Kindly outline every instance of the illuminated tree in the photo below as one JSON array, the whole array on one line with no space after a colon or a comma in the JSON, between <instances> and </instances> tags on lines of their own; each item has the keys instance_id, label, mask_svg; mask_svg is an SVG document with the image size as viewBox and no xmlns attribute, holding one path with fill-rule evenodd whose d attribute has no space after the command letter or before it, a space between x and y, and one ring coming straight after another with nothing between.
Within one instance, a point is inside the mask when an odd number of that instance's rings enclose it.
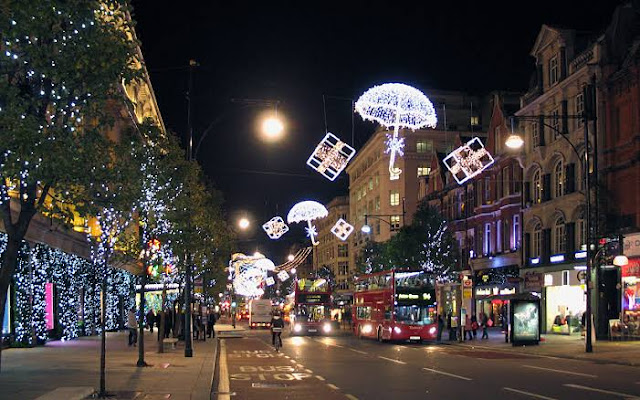
<instances>
[{"instance_id":1,"label":"illuminated tree","mask_svg":"<svg viewBox=\"0 0 640 400\"><path fill-rule=\"evenodd\" d=\"M0 213L7 236L7 246L2 255L0 274L0 326L2 322L7 289L17 264L19 248L34 216L41 211L67 222L74 217L73 210L81 216L96 215L100 207L93 196L103 190L94 186L104 184L117 191L117 186L111 185L122 155L117 148L117 133L113 128L122 118L119 112L125 108L121 84L137 78L141 71L136 66L138 53L127 5L124 0L111 0L72 2L58 0L36 1L7 0L3 2L3 11L0 15L0 144Z\"/></svg>"}]
</instances>

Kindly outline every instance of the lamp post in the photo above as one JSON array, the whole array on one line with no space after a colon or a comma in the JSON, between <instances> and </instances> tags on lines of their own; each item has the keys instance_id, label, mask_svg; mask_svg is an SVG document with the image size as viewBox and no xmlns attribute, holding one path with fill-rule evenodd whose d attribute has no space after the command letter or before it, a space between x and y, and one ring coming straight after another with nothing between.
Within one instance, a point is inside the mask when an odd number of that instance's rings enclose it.
<instances>
[{"instance_id":1,"label":"lamp post","mask_svg":"<svg viewBox=\"0 0 640 400\"><path fill-rule=\"evenodd\" d=\"M545 120L572 119L578 119L583 121L585 150L583 162L581 163L583 175L585 183L585 211L587 255L587 272L585 277L586 289L586 300L585 321L586 327L585 348L585 352L589 353L593 351L592 336L593 325L592 318L592 291L593 287L592 278L594 257L593 252L595 250L592 238L591 197L591 181L589 167L591 162L589 139L588 122L596 120L595 111L595 102L590 96L594 96L591 85L584 88L585 109L582 115L574 115L552 116L545 115L525 116L515 116L511 117L512 129L514 120L534 121L554 131L568 143L579 159L582 158L575 146L567 136L568 132L558 129L556 126L544 123ZM504 144L513 149L521 148L524 144L523 138L512 132Z\"/></svg>"}]
</instances>

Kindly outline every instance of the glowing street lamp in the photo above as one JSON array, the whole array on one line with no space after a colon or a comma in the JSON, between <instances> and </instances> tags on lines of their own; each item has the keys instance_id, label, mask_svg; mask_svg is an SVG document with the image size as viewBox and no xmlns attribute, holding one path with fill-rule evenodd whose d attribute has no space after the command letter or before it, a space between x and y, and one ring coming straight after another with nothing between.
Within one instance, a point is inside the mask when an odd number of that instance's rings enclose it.
<instances>
[{"instance_id":1,"label":"glowing street lamp","mask_svg":"<svg viewBox=\"0 0 640 400\"><path fill-rule=\"evenodd\" d=\"M244 230L248 229L250 225L250 222L245 216L238 221L238 227L243 230Z\"/></svg>"},{"instance_id":2,"label":"glowing street lamp","mask_svg":"<svg viewBox=\"0 0 640 400\"><path fill-rule=\"evenodd\" d=\"M280 118L273 116L274 117L269 117L264 120L262 124L262 129L263 133L267 139L272 140L276 140L281 137L284 130L284 125Z\"/></svg>"},{"instance_id":3,"label":"glowing street lamp","mask_svg":"<svg viewBox=\"0 0 640 400\"><path fill-rule=\"evenodd\" d=\"M371 232L371 228L368 224L364 224L361 229L362 232L366 234L369 234Z\"/></svg>"},{"instance_id":4,"label":"glowing street lamp","mask_svg":"<svg viewBox=\"0 0 640 400\"><path fill-rule=\"evenodd\" d=\"M515 134L511 134L507 139L505 143L506 146L512 149L519 149L524 145L524 141L521 136Z\"/></svg>"}]
</instances>

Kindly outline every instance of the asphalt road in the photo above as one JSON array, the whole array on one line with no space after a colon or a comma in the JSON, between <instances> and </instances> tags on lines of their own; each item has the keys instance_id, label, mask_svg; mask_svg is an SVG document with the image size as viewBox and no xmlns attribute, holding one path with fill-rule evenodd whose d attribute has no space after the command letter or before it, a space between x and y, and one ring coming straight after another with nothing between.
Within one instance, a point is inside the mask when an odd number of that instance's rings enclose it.
<instances>
[{"instance_id":1,"label":"asphalt road","mask_svg":"<svg viewBox=\"0 0 640 400\"><path fill-rule=\"evenodd\" d=\"M547 357L541 357L446 345L384 343L347 336L328 337L284 336L282 353L276 354L270 344L270 334L266 331L248 331L243 339L225 339L229 390L231 399L347 399L351 400L386 399L577 399L640 399L640 371L635 367Z\"/></svg>"}]
</instances>

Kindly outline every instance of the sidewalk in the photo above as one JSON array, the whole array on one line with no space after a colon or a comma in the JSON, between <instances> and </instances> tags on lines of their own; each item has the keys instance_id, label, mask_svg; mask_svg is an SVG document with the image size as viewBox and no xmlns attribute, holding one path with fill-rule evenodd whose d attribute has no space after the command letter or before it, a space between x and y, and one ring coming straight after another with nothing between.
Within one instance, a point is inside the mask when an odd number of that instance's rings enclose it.
<instances>
[{"instance_id":1,"label":"sidewalk","mask_svg":"<svg viewBox=\"0 0 640 400\"><path fill-rule=\"evenodd\" d=\"M144 399L199 400L209 399L214 369L216 341L211 339L205 341L194 341L193 358L184 358L184 342L178 342L175 350L167 346L164 353L157 353L157 330L152 334L145 330L145 360L149 367L137 368L138 348L127 346L128 332L107 332L106 355L106 389L113 400L140 400ZM64 342L53 341L42 347L5 349L2 353L2 371L0 375L0 399L11 399L32 400L56 390L73 387L75 393L98 392L100 384L100 336L92 336ZM222 333L233 330L231 326L218 324L215 331ZM67 400L73 398L66 395L58 398Z\"/></svg>"},{"instance_id":2,"label":"sidewalk","mask_svg":"<svg viewBox=\"0 0 640 400\"><path fill-rule=\"evenodd\" d=\"M549 357L575 359L595 362L635 366L640 366L640 341L620 341L598 340L593 343L593 353L585 353L585 346L584 337L577 335L558 335L550 334L542 335L542 340L539 345L519 346L515 347L510 343L505 343L505 334L498 329L489 329L489 339L480 339L482 333L479 329L476 339L462 342L446 340L447 334L443 335L443 344L501 351L514 352Z\"/></svg>"}]
</instances>

